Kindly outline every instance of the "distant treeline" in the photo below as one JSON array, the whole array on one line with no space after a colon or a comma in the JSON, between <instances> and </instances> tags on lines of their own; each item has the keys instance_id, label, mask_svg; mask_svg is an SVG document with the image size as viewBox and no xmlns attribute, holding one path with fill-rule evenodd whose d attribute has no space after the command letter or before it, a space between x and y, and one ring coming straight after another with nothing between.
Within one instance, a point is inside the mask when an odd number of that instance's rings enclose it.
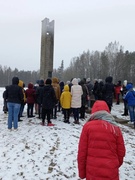
<instances>
[{"instance_id":1,"label":"distant treeline","mask_svg":"<svg viewBox=\"0 0 135 180\"><path fill-rule=\"evenodd\" d=\"M113 78L113 82L115 83L119 80L123 81L126 80L133 83L135 86L135 52L129 52L128 50L124 51L124 47L120 46L118 42L113 42L115 43L110 42L103 52L95 51L90 52L90 50L86 51L88 52L83 52L80 56L76 57L73 57L72 59L68 68L64 69L64 60L62 60L60 65L58 69L54 69L53 72L53 77L57 77L60 81L64 81L65 82L75 77L81 79L90 77L91 81L95 79L101 79L104 81L107 76L112 76ZM0 86L3 87L10 84L13 76L17 76L20 78L19 79L23 80L26 86L27 86L29 82L31 82L36 83L36 82L40 77L40 72L38 71L22 71L24 70L18 71L17 67L13 70L12 71L10 67L4 67L0 66Z\"/></svg>"},{"instance_id":2,"label":"distant treeline","mask_svg":"<svg viewBox=\"0 0 135 180\"><path fill-rule=\"evenodd\" d=\"M95 79L101 79L104 81L107 76L112 76L113 78L113 83L117 83L118 79L122 81L127 80L128 82L132 82L135 86L135 51L133 52L129 52L128 50L124 51L124 47L120 46L118 42L113 42L115 43L110 42L103 52L95 51L90 52L90 50L86 51L88 52L83 52L80 56L72 58L70 65L67 69L63 70L64 62L60 64L62 65L57 69L59 70L55 70L55 75L59 77L61 80L65 81L69 80L74 77L80 78L80 79L89 77L92 81Z\"/></svg>"},{"instance_id":3,"label":"distant treeline","mask_svg":"<svg viewBox=\"0 0 135 180\"><path fill-rule=\"evenodd\" d=\"M20 78L19 79L23 81L25 83L26 87L30 81L31 82L36 83L36 80L40 79L39 78L39 71L26 71L22 70L20 71L16 68L13 70L10 69L12 68L4 66L3 69L1 65L0 66L0 87L5 87L6 85L10 85L12 82L12 77L16 76Z\"/></svg>"}]
</instances>

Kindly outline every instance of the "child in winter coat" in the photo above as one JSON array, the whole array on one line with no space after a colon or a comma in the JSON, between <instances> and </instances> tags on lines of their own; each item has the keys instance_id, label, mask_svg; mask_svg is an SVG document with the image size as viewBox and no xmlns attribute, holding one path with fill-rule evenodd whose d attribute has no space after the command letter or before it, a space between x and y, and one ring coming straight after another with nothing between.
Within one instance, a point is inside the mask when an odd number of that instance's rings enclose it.
<instances>
[{"instance_id":1,"label":"child in winter coat","mask_svg":"<svg viewBox=\"0 0 135 180\"><path fill-rule=\"evenodd\" d=\"M62 93L60 97L60 102L63 109L64 118L64 122L67 123L71 123L69 121L70 115L71 101L71 93L69 91L69 86L67 85L64 86L64 91Z\"/></svg>"}]
</instances>

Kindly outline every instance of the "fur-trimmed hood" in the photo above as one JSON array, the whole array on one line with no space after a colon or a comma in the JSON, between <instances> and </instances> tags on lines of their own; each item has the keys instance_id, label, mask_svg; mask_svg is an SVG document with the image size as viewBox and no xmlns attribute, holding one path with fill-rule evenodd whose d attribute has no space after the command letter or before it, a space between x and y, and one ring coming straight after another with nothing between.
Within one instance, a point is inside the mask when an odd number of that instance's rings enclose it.
<instances>
[{"instance_id":1,"label":"fur-trimmed hood","mask_svg":"<svg viewBox=\"0 0 135 180\"><path fill-rule=\"evenodd\" d=\"M58 79L59 78L53 77L52 79L52 83L58 83L59 82Z\"/></svg>"},{"instance_id":2,"label":"fur-trimmed hood","mask_svg":"<svg viewBox=\"0 0 135 180\"><path fill-rule=\"evenodd\" d=\"M76 78L75 77L72 81L73 86L74 85L78 85L78 79Z\"/></svg>"}]
</instances>

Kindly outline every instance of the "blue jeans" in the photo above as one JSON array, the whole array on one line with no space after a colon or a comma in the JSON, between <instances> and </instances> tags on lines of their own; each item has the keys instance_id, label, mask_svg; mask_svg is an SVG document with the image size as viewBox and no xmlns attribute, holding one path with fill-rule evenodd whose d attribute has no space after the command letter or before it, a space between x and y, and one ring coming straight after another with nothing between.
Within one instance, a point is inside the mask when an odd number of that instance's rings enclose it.
<instances>
[{"instance_id":1,"label":"blue jeans","mask_svg":"<svg viewBox=\"0 0 135 180\"><path fill-rule=\"evenodd\" d=\"M9 102L7 103L8 111L8 129L11 129L12 127L12 121L14 125L14 129L17 129L18 127L18 117L20 109L21 104L13 103Z\"/></svg>"},{"instance_id":2,"label":"blue jeans","mask_svg":"<svg viewBox=\"0 0 135 180\"><path fill-rule=\"evenodd\" d=\"M21 103L19 115L21 118L24 110L24 108L25 104L23 103L22 105Z\"/></svg>"},{"instance_id":3,"label":"blue jeans","mask_svg":"<svg viewBox=\"0 0 135 180\"><path fill-rule=\"evenodd\" d=\"M130 116L130 120L131 122L135 122L135 106L128 106L128 108Z\"/></svg>"}]
</instances>

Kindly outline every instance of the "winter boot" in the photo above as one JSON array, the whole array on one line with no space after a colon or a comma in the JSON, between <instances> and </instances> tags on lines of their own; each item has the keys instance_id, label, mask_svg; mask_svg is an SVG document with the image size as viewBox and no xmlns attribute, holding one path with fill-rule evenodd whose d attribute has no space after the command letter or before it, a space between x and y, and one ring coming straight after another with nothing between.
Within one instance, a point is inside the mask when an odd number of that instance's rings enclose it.
<instances>
[{"instance_id":1,"label":"winter boot","mask_svg":"<svg viewBox=\"0 0 135 180\"><path fill-rule=\"evenodd\" d=\"M65 119L67 120L64 120L64 122L69 124L69 122L70 124L69 119Z\"/></svg>"},{"instance_id":2,"label":"winter boot","mask_svg":"<svg viewBox=\"0 0 135 180\"><path fill-rule=\"evenodd\" d=\"M79 124L79 120L75 120L74 123L75 124Z\"/></svg>"},{"instance_id":3,"label":"winter boot","mask_svg":"<svg viewBox=\"0 0 135 180\"><path fill-rule=\"evenodd\" d=\"M49 119L48 122L47 126L54 126L54 125Z\"/></svg>"},{"instance_id":4,"label":"winter boot","mask_svg":"<svg viewBox=\"0 0 135 180\"><path fill-rule=\"evenodd\" d=\"M42 119L41 125L44 126L45 126L45 119Z\"/></svg>"},{"instance_id":5,"label":"winter boot","mask_svg":"<svg viewBox=\"0 0 135 180\"><path fill-rule=\"evenodd\" d=\"M49 122L47 126L54 126L54 124L50 123Z\"/></svg>"}]
</instances>

